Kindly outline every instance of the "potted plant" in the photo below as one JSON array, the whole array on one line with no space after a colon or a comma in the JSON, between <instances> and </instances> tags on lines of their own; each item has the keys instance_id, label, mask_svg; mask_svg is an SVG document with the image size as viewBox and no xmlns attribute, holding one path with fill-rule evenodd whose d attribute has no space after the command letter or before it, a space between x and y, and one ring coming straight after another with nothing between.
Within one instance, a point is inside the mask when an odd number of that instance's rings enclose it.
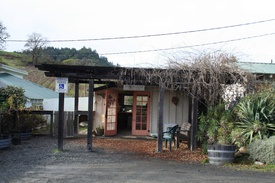
<instances>
[{"instance_id":1,"label":"potted plant","mask_svg":"<svg viewBox=\"0 0 275 183\"><path fill-rule=\"evenodd\" d=\"M199 119L199 125L198 138L201 143L202 141L204 152L207 151L208 155L209 163L217 165L221 165L223 164L232 162L234 158L235 152L235 148L234 141L232 137L232 132L234 128L234 123L232 119L232 115L231 111L225 109L225 103L220 103L213 107L209 107L206 113L201 115Z\"/></svg>"},{"instance_id":2,"label":"potted plant","mask_svg":"<svg viewBox=\"0 0 275 183\"><path fill-rule=\"evenodd\" d=\"M13 144L19 144L21 143L21 139L18 135L20 131L19 120L19 110L24 108L26 100L26 98L24 94L24 89L19 87L9 86L5 87L7 88L0 88L0 111L2 111L1 127L1 134L5 136L12 136L12 142L17 142Z\"/></svg>"},{"instance_id":3,"label":"potted plant","mask_svg":"<svg viewBox=\"0 0 275 183\"><path fill-rule=\"evenodd\" d=\"M98 125L100 126L96 127L96 135L99 136L103 136L104 134L104 126L102 125Z\"/></svg>"},{"instance_id":4,"label":"potted plant","mask_svg":"<svg viewBox=\"0 0 275 183\"><path fill-rule=\"evenodd\" d=\"M2 148L6 148L10 146L11 144L12 137L11 136L14 124L14 116L13 114L9 112L5 112L1 111L0 126L0 149Z\"/></svg>"},{"instance_id":5,"label":"potted plant","mask_svg":"<svg viewBox=\"0 0 275 183\"><path fill-rule=\"evenodd\" d=\"M34 121L32 116L34 115L27 113L23 111L19 115L19 124L21 139L24 140L29 139L32 135L32 130L34 126L35 121Z\"/></svg>"}]
</instances>

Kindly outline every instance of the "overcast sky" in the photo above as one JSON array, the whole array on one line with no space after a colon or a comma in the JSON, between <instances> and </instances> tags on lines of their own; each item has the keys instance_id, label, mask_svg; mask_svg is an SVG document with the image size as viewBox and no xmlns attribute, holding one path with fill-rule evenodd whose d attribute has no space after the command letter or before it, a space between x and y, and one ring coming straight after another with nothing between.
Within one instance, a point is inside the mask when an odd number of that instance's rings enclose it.
<instances>
[{"instance_id":1,"label":"overcast sky","mask_svg":"<svg viewBox=\"0 0 275 183\"><path fill-rule=\"evenodd\" d=\"M275 3L271 0L183 0L80 0L0 0L0 19L10 35L10 40L27 40L28 36L34 32L38 33L49 40L70 40L149 35L201 30L273 19L275 19ZM59 48L66 47L79 49L84 46L97 51L99 55L103 55L107 57L109 61L128 67L150 65L154 67L160 66L166 63L167 59L172 57L178 59L174 56L180 57L187 52L199 52L211 49L212 50L220 49L237 56L239 61L254 62L269 62L275 58L275 50L274 50L275 38L275 20L267 22L222 29L180 34L174 34L163 36L126 39L72 42L52 42L47 45ZM24 42L7 42L6 51L20 51L24 49ZM271 35L237 41L226 42L228 40L233 40L257 36L266 34L273 34ZM116 54L123 52L140 52L138 53ZM219 44L209 44L207 43L223 42ZM178 48L182 46L182 49L167 49L170 48ZM203 46L191 47L195 45L205 45ZM159 51L147 51L149 50L161 50Z\"/></svg>"}]
</instances>

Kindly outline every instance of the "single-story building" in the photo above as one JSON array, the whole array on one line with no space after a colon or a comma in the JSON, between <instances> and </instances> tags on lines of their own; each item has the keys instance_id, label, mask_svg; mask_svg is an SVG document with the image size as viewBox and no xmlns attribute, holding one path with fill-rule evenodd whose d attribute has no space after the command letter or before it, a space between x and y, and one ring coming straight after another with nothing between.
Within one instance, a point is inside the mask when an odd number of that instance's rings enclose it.
<instances>
[{"instance_id":1,"label":"single-story building","mask_svg":"<svg viewBox=\"0 0 275 183\"><path fill-rule=\"evenodd\" d=\"M249 72L253 73L256 78L256 82L259 83L265 83L274 82L275 80L275 62L274 64L272 60L270 63L266 63L250 62L236 62L236 65L240 68Z\"/></svg>"},{"instance_id":2,"label":"single-story building","mask_svg":"<svg viewBox=\"0 0 275 183\"><path fill-rule=\"evenodd\" d=\"M91 150L91 131L100 125L104 126L105 136L112 136L122 131L126 131L130 134L143 136L154 135L158 136L158 150L162 148L162 133L164 128L169 124L173 125L186 126L187 123L191 124L190 133L190 150L196 149L196 136L198 116L198 105L197 88L193 86L195 78L189 77L185 77L193 73L197 76L198 71L193 69L188 71L180 69L161 69L139 68L109 67L83 66L48 64L35 65L40 70L44 71L46 76L51 77L68 78L68 82L75 83L75 128L77 128L78 120L78 102L79 84L84 83L89 83L88 127L87 142L88 149ZM62 113L64 109L64 93L59 94L60 129L63 127ZM232 82L232 78L228 77L227 73L221 72L223 78L222 82L228 83ZM211 79L209 74L206 70L206 78ZM59 134L59 141L61 142L63 134ZM220 85L219 81L214 83ZM62 149L61 144L58 149ZM61 129L59 133L63 133ZM241 78L237 77L238 81Z\"/></svg>"},{"instance_id":3,"label":"single-story building","mask_svg":"<svg viewBox=\"0 0 275 183\"><path fill-rule=\"evenodd\" d=\"M23 75L24 76L28 74L26 71L8 66L3 64L0 64L0 87L12 86L19 87L23 88L26 92L24 93L27 98L26 108L30 108L31 107L36 110L43 110L43 103L44 99L57 98L58 98L58 93L54 91L44 87L32 82L23 79Z\"/></svg>"}]
</instances>

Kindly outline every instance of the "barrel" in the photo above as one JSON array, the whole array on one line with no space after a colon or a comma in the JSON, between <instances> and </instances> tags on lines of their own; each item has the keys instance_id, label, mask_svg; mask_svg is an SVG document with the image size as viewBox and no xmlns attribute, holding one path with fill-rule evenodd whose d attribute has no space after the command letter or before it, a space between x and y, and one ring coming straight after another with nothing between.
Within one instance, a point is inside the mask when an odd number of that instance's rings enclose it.
<instances>
[{"instance_id":1,"label":"barrel","mask_svg":"<svg viewBox=\"0 0 275 183\"><path fill-rule=\"evenodd\" d=\"M21 137L21 140L26 140L31 138L32 136L32 132L22 132L20 133Z\"/></svg>"},{"instance_id":2,"label":"barrel","mask_svg":"<svg viewBox=\"0 0 275 183\"><path fill-rule=\"evenodd\" d=\"M11 145L11 138L7 138L9 139L1 139L0 142L0 149L10 147Z\"/></svg>"},{"instance_id":3,"label":"barrel","mask_svg":"<svg viewBox=\"0 0 275 183\"><path fill-rule=\"evenodd\" d=\"M222 165L228 163L232 163L234 159L235 153L235 146L233 145L208 145L208 151L207 149L208 155L209 163L215 165Z\"/></svg>"}]
</instances>

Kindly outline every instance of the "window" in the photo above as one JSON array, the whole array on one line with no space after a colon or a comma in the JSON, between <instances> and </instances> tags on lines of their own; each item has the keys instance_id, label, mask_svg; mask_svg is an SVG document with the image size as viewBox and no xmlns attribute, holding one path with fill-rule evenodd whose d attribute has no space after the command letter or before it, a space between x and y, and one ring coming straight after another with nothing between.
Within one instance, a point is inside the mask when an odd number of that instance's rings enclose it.
<instances>
[{"instance_id":1,"label":"window","mask_svg":"<svg viewBox=\"0 0 275 183\"><path fill-rule=\"evenodd\" d=\"M124 96L124 105L127 105L132 106L133 104L133 96Z\"/></svg>"}]
</instances>

